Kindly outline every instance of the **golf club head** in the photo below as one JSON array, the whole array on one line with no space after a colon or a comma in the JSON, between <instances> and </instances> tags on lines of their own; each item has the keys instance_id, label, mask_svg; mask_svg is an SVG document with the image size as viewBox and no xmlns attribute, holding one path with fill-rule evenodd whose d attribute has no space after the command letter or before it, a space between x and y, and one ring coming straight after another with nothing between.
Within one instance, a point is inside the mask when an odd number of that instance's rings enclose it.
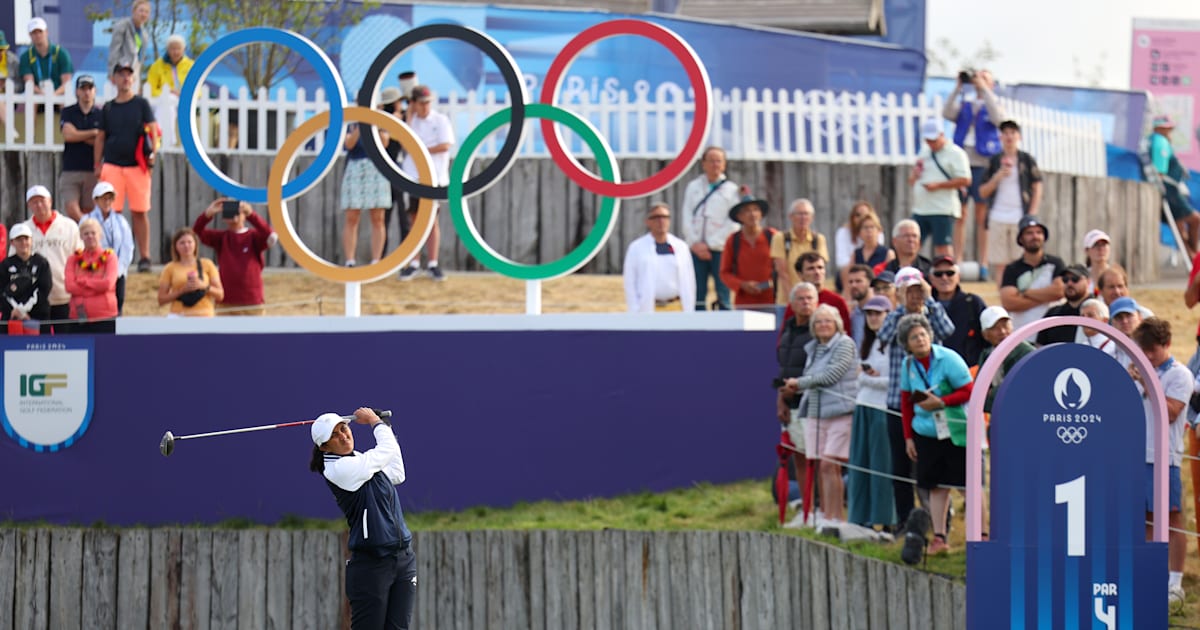
<instances>
[{"instance_id":1,"label":"golf club head","mask_svg":"<svg viewBox=\"0 0 1200 630\"><path fill-rule=\"evenodd\" d=\"M160 445L160 451L163 456L166 457L170 456L173 452L174 448L175 438L171 432L167 431L162 438Z\"/></svg>"}]
</instances>

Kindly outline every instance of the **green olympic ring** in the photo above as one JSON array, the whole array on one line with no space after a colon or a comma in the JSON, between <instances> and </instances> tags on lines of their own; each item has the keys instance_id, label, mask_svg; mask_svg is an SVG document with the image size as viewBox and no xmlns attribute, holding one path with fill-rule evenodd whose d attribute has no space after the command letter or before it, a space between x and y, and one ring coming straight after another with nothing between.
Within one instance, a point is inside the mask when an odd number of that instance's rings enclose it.
<instances>
[{"instance_id":1,"label":"green olympic ring","mask_svg":"<svg viewBox=\"0 0 1200 630\"><path fill-rule=\"evenodd\" d=\"M602 196L595 226L578 246L558 260L534 265L518 263L500 254L485 242L472 220L464 198L464 183L478 147L488 135L511 120L509 108L504 108L485 119L465 138L451 167L447 189L447 205L456 230L469 252L486 267L507 276L524 280L548 280L568 275L584 265L604 246L616 223L620 202L614 197ZM525 105L526 116L550 120L566 125L578 134L596 157L602 180L619 184L619 173L612 149L590 122L572 112L549 104L533 103Z\"/></svg>"}]
</instances>

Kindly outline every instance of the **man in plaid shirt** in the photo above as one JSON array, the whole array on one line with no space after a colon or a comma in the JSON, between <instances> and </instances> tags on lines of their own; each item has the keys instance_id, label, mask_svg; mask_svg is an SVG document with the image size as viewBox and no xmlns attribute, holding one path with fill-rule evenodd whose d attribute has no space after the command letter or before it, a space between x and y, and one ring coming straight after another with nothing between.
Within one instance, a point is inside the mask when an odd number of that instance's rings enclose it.
<instances>
[{"instance_id":1,"label":"man in plaid shirt","mask_svg":"<svg viewBox=\"0 0 1200 630\"><path fill-rule=\"evenodd\" d=\"M900 414L901 393L900 386L901 365L906 353L897 338L898 321L905 315L918 312L926 316L933 330L935 342L940 343L954 333L956 327L939 302L932 297L931 288L917 268L905 267L896 272L895 283L897 298L902 301L902 306L890 312L881 327L877 336L880 341L889 345L889 379L887 401L893 419L888 424L889 437L892 449L893 475L909 479L913 478L912 464L907 455ZM902 525L914 506L913 485L906 481L893 481L893 487L896 509Z\"/></svg>"}]
</instances>

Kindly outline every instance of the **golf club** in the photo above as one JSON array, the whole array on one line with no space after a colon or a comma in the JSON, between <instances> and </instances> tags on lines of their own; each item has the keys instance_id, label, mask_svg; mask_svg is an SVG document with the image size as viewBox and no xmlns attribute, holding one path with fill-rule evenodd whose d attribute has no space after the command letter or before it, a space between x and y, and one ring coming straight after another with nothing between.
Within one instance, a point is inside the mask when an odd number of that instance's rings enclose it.
<instances>
[{"instance_id":1,"label":"golf club","mask_svg":"<svg viewBox=\"0 0 1200 630\"><path fill-rule=\"evenodd\" d=\"M163 436L160 442L160 452L165 458L173 453L176 441L209 437L267 430L314 424L315 420L310 420L264 425L220 431L179 436L173 435L171 431L167 431ZM385 420L391 417L392 412L388 410L372 409L380 418ZM343 415L342 418L350 421L354 420L354 415Z\"/></svg>"}]
</instances>

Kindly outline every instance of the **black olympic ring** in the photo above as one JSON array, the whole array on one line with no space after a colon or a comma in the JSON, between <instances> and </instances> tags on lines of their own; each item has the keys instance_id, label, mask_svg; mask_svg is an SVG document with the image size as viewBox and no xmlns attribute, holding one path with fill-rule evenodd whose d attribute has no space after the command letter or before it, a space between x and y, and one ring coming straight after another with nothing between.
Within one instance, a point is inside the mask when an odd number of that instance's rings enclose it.
<instances>
[{"instance_id":1,"label":"black olympic ring","mask_svg":"<svg viewBox=\"0 0 1200 630\"><path fill-rule=\"evenodd\" d=\"M514 162L513 158L520 147L526 117L525 108L528 98L520 71L510 54L491 37L474 29L454 24L428 24L408 31L391 42L373 62L366 75L357 97L357 105L373 108L373 100L384 73L393 61L414 45L432 39L456 39L475 46L490 58L499 70L507 85L512 103L510 124L505 140L496 158L480 173L464 182L464 194L468 196L486 189L504 175ZM371 133L372 141L362 143L366 155L392 185L416 197L439 200L448 199L447 186L429 186L410 180L384 152L378 134Z\"/></svg>"},{"instance_id":2,"label":"black olympic ring","mask_svg":"<svg viewBox=\"0 0 1200 630\"><path fill-rule=\"evenodd\" d=\"M1065 444L1080 444L1087 436L1088 432L1086 428L1082 427L1064 427L1060 426L1057 430L1057 437Z\"/></svg>"}]
</instances>

